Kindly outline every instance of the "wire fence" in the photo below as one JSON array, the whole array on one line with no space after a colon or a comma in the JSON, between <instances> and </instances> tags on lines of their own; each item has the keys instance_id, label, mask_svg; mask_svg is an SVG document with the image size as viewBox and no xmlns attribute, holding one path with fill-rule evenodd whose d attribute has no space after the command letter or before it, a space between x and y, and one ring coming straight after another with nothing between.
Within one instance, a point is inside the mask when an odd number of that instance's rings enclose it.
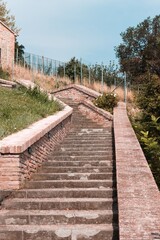
<instances>
[{"instance_id":1,"label":"wire fence","mask_svg":"<svg viewBox=\"0 0 160 240\"><path fill-rule=\"evenodd\" d=\"M33 71L35 71L41 73L45 75L52 76L57 76L58 72L58 69L61 67L63 70L63 76L65 76L65 65L66 63L64 62L52 59L43 56L32 54L33 53L23 52L21 55L17 50L15 60L15 64L18 64Z\"/></svg>"},{"instance_id":2,"label":"wire fence","mask_svg":"<svg viewBox=\"0 0 160 240\"><path fill-rule=\"evenodd\" d=\"M82 60L82 59L78 60L73 58L68 62L64 62L56 60L42 56L22 51L22 52L17 50L15 58L14 65L20 65L22 67L29 70L34 77L34 72L49 76L53 76L57 82L62 78L68 77L73 83L78 81L78 83L84 85L84 82L88 81L88 85L92 84L96 82L99 82L101 86L99 90L103 93L106 85L109 87L112 86L112 93L119 87L124 88L124 99L126 98L126 94L127 84L125 75L118 71L118 67L111 62L109 66L105 66L103 63L99 64L92 64ZM14 74L14 66L13 67L13 76Z\"/></svg>"}]
</instances>

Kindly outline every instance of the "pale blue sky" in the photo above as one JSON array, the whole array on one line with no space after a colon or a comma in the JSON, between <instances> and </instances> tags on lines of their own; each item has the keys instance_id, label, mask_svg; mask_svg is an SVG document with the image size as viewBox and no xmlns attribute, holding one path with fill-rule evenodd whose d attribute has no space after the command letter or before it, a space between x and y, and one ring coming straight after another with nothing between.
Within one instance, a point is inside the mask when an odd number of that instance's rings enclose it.
<instances>
[{"instance_id":1,"label":"pale blue sky","mask_svg":"<svg viewBox=\"0 0 160 240\"><path fill-rule=\"evenodd\" d=\"M160 0L6 0L8 9L10 9L11 14L15 15L17 24L21 29L18 41L25 46L25 51L62 61L68 61L72 57L81 58L87 63L101 63L108 64L110 60L115 60L115 56L114 47L120 44L121 40L120 33L126 30L130 26L135 26L149 16L153 17L160 14Z\"/></svg>"}]
</instances>

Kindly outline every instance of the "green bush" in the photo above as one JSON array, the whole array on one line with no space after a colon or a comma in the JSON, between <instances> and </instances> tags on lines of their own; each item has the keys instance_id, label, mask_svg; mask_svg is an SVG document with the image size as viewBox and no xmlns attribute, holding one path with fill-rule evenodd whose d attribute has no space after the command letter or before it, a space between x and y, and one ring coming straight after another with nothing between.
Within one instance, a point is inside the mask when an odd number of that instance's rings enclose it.
<instances>
[{"instance_id":1,"label":"green bush","mask_svg":"<svg viewBox=\"0 0 160 240\"><path fill-rule=\"evenodd\" d=\"M141 94L137 96L137 101L138 105L141 110L141 114L134 119L132 119L133 126L134 128L140 143L142 147L148 162L156 181L159 188L160 188L160 81L156 79L155 79L150 82L147 85Z\"/></svg>"},{"instance_id":2,"label":"green bush","mask_svg":"<svg viewBox=\"0 0 160 240\"><path fill-rule=\"evenodd\" d=\"M8 80L10 78L10 74L2 69L2 67L0 67L0 78L3 79Z\"/></svg>"},{"instance_id":3,"label":"green bush","mask_svg":"<svg viewBox=\"0 0 160 240\"><path fill-rule=\"evenodd\" d=\"M105 93L101 96L100 96L95 100L94 101L94 105L105 110L110 112L113 113L113 108L117 106L118 100L117 96L116 95L116 94L109 93Z\"/></svg>"}]
</instances>

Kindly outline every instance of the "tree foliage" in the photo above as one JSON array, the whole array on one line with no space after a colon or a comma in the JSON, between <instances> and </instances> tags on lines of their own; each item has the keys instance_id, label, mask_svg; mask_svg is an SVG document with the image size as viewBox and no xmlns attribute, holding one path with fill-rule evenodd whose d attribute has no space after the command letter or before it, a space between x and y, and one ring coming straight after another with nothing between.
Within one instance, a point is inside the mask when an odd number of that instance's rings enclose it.
<instances>
[{"instance_id":1,"label":"tree foliage","mask_svg":"<svg viewBox=\"0 0 160 240\"><path fill-rule=\"evenodd\" d=\"M21 44L20 45L16 39L15 46L15 59L17 63L24 64L24 51L25 47Z\"/></svg>"},{"instance_id":2,"label":"tree foliage","mask_svg":"<svg viewBox=\"0 0 160 240\"><path fill-rule=\"evenodd\" d=\"M150 17L146 19L135 27L129 27L126 31L121 33L122 40L123 42L119 46L115 48L116 54L119 59L120 66L122 72L126 72L129 77L135 82L148 80L151 77L141 77L148 73L148 76L155 74L160 78L160 14L152 19Z\"/></svg>"},{"instance_id":3,"label":"tree foliage","mask_svg":"<svg viewBox=\"0 0 160 240\"><path fill-rule=\"evenodd\" d=\"M6 2L5 2L2 0L0 0L0 20L4 23L12 30L13 30L17 35L20 30L16 27L15 16L11 15L10 14L10 10L7 10Z\"/></svg>"},{"instance_id":4,"label":"tree foliage","mask_svg":"<svg viewBox=\"0 0 160 240\"><path fill-rule=\"evenodd\" d=\"M107 66L102 64L88 65L85 64L80 61L74 57L70 59L70 61L66 63L65 68L65 75L69 77L74 83L76 79L81 80L81 77L84 78L90 79L91 82L94 81L100 82L102 78L102 73L103 75L103 81L109 86L113 85L116 78L117 82L122 80L120 79L122 78L118 77L119 70L117 65L115 65L115 63L110 61L109 65ZM59 66L58 69L58 75L62 77L64 76L64 66Z\"/></svg>"},{"instance_id":5,"label":"tree foliage","mask_svg":"<svg viewBox=\"0 0 160 240\"><path fill-rule=\"evenodd\" d=\"M158 78L154 76L154 79L147 84L141 93L137 97L137 101L138 105L141 110L141 115L134 119L134 123L133 125L137 134L139 140L145 153L147 159L152 171L157 183L160 189L160 82Z\"/></svg>"}]
</instances>

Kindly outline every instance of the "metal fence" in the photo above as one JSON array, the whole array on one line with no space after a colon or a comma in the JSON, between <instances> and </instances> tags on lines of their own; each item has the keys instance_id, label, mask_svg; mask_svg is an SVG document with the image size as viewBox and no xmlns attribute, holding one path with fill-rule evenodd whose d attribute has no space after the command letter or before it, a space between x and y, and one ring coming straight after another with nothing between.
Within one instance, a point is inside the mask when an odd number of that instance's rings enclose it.
<instances>
[{"instance_id":1,"label":"metal fence","mask_svg":"<svg viewBox=\"0 0 160 240\"><path fill-rule=\"evenodd\" d=\"M70 62L64 62L56 60L42 56L26 52L19 52L17 50L15 58L15 64L23 67L28 69L32 72L42 73L42 74L55 77L57 82L60 77L66 77L70 78L73 83L78 79L79 84L83 85L86 81L90 84L96 82L100 82L101 86L100 92L104 92L104 85L111 86L113 91L120 87L124 88L124 97L126 100L126 88L127 90L126 76L119 72L117 67L115 68L111 62L109 66L105 66L103 63L99 64L92 64L82 60L82 59L78 60L74 58Z\"/></svg>"},{"instance_id":2,"label":"metal fence","mask_svg":"<svg viewBox=\"0 0 160 240\"><path fill-rule=\"evenodd\" d=\"M52 75L57 76L58 69L60 66L63 70L63 76L65 76L65 62L60 61L48 58L43 56L32 54L33 53L24 52L21 54L17 51L15 59L15 64L18 64L24 67L37 72L42 73L42 74L51 76Z\"/></svg>"}]
</instances>

